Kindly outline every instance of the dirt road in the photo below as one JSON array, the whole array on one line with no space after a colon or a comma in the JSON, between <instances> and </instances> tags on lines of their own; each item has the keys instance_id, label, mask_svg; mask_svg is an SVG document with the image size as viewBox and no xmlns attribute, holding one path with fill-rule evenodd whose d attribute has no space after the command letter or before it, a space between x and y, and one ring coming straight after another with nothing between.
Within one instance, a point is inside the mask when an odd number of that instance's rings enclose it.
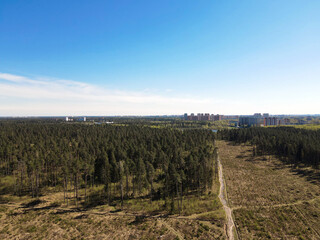
<instances>
[{"instance_id":1,"label":"dirt road","mask_svg":"<svg viewBox=\"0 0 320 240\"><path fill-rule=\"evenodd\" d=\"M219 177L220 187L219 198L224 208L226 214L227 222L227 236L229 240L234 240L233 227L234 229L234 222L232 216L232 211L227 202L226 195L225 184L223 176L222 165L219 158L218 159Z\"/></svg>"}]
</instances>

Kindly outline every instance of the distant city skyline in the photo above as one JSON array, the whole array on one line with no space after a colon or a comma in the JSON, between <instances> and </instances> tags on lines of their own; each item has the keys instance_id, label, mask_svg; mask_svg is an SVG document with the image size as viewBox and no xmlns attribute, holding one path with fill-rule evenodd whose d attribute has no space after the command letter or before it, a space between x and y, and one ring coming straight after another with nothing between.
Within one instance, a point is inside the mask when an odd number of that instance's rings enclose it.
<instances>
[{"instance_id":1,"label":"distant city skyline","mask_svg":"<svg viewBox=\"0 0 320 240\"><path fill-rule=\"evenodd\" d=\"M266 1L234 1L134 1L63 1L15 0L0 2L0 116L79 116L132 115L181 115L185 113L210 113L226 115L248 115L258 112L268 112L273 115L282 114L320 114L320 26L320 1Z\"/></svg>"}]
</instances>

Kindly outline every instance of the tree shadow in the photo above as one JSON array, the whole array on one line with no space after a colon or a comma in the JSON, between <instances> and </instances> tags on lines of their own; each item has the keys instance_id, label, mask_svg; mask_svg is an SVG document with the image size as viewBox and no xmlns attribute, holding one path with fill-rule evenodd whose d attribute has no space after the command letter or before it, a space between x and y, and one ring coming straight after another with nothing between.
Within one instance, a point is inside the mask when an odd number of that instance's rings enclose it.
<instances>
[{"instance_id":1,"label":"tree shadow","mask_svg":"<svg viewBox=\"0 0 320 240\"><path fill-rule=\"evenodd\" d=\"M53 213L51 214L58 215L71 213L78 212L85 212L85 210L81 210L81 209L76 208L74 209L60 209Z\"/></svg>"},{"instance_id":2,"label":"tree shadow","mask_svg":"<svg viewBox=\"0 0 320 240\"><path fill-rule=\"evenodd\" d=\"M88 215L86 214L82 214L77 216L73 219L87 219L88 217Z\"/></svg>"},{"instance_id":3,"label":"tree shadow","mask_svg":"<svg viewBox=\"0 0 320 240\"><path fill-rule=\"evenodd\" d=\"M271 163L273 164L272 170L280 170L287 169L295 175L304 178L309 182L313 184L319 185L320 183L320 171L315 169L311 169L306 166L302 164L293 164L291 160L287 158L283 157L276 157L279 161Z\"/></svg>"},{"instance_id":4,"label":"tree shadow","mask_svg":"<svg viewBox=\"0 0 320 240\"><path fill-rule=\"evenodd\" d=\"M293 174L302 177L303 177L308 181L311 183L319 185L320 183L320 172L316 171L316 170L301 168L291 168L291 172L295 173Z\"/></svg>"},{"instance_id":5,"label":"tree shadow","mask_svg":"<svg viewBox=\"0 0 320 240\"><path fill-rule=\"evenodd\" d=\"M40 211L43 210L48 210L56 208L60 206L59 204L55 203L53 203L47 206L41 207L35 207L37 208L33 207L39 205L41 203L45 202L47 201L36 200L33 201L21 207L25 209L23 212L23 214L25 214L33 211L34 212ZM38 202L40 201L40 203Z\"/></svg>"},{"instance_id":6,"label":"tree shadow","mask_svg":"<svg viewBox=\"0 0 320 240\"><path fill-rule=\"evenodd\" d=\"M22 208L32 208L40 204L45 202L45 201L38 199L34 200L33 200L25 204L24 203Z\"/></svg>"},{"instance_id":7,"label":"tree shadow","mask_svg":"<svg viewBox=\"0 0 320 240\"><path fill-rule=\"evenodd\" d=\"M94 208L98 206L100 206L104 205L108 203L108 200L106 196L100 192L94 192L87 196L87 201L86 201L82 203L82 207L87 210Z\"/></svg>"},{"instance_id":8,"label":"tree shadow","mask_svg":"<svg viewBox=\"0 0 320 240\"><path fill-rule=\"evenodd\" d=\"M0 193L0 204L5 204L10 202L10 200L5 198L3 196L2 197Z\"/></svg>"},{"instance_id":9,"label":"tree shadow","mask_svg":"<svg viewBox=\"0 0 320 240\"><path fill-rule=\"evenodd\" d=\"M288 169L295 175L306 179L309 182L313 184L319 185L320 183L320 171L316 169L314 169L309 166L300 163L296 164L292 163L292 159L290 159L282 157L278 157L276 158L280 161L274 164L273 170L277 170Z\"/></svg>"},{"instance_id":10,"label":"tree shadow","mask_svg":"<svg viewBox=\"0 0 320 240\"><path fill-rule=\"evenodd\" d=\"M146 215L140 215L136 216L134 221L130 222L129 225L138 225L143 223L147 220L148 216Z\"/></svg>"},{"instance_id":11,"label":"tree shadow","mask_svg":"<svg viewBox=\"0 0 320 240\"><path fill-rule=\"evenodd\" d=\"M111 210L110 213L117 213L123 211L121 209L117 209L115 210Z\"/></svg>"}]
</instances>

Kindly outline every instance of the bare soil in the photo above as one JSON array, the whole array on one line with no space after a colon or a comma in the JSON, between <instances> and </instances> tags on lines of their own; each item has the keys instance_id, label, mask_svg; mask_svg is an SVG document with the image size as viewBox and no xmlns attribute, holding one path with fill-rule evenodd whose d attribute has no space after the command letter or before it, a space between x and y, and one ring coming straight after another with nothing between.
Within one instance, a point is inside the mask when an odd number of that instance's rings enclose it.
<instances>
[{"instance_id":1,"label":"bare soil","mask_svg":"<svg viewBox=\"0 0 320 240\"><path fill-rule=\"evenodd\" d=\"M219 177L220 187L219 198L222 204L226 214L227 224L226 222L227 227L226 231L227 233L227 237L229 240L233 240L234 238L234 232L233 234L234 228L234 223L232 215L232 210L228 205L226 191L226 189L223 174L222 165L219 159L218 158Z\"/></svg>"}]
</instances>

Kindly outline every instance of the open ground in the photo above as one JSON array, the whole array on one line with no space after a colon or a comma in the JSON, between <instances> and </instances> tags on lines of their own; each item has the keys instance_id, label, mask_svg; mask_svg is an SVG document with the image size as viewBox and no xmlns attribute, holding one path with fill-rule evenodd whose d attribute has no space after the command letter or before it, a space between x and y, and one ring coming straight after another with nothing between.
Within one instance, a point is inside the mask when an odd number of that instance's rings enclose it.
<instances>
[{"instance_id":1,"label":"open ground","mask_svg":"<svg viewBox=\"0 0 320 240\"><path fill-rule=\"evenodd\" d=\"M234 215L236 228L240 239L320 239L320 191L319 172L306 167L293 168L272 156L261 156L253 157L251 146L241 145L234 145L231 143L220 141L218 143L220 158L223 166L225 179L226 183L229 203Z\"/></svg>"},{"instance_id":2,"label":"open ground","mask_svg":"<svg viewBox=\"0 0 320 240\"><path fill-rule=\"evenodd\" d=\"M150 202L150 200L136 199L126 200L121 210L120 203L112 206L103 203L95 206L83 207L76 208L72 198L69 199L69 207L63 200L63 191L58 191L52 194L52 189L47 193L36 199L29 196L20 197L11 195L1 195L0 214L0 239L118 239L225 239L225 216L221 205L218 199L218 194L219 188L215 185L214 193L210 195L198 197L185 198L183 210L181 214L168 215L162 208L163 203L162 200ZM96 194L101 191L97 187L92 194ZM4 184L6 179L1 179ZM73 195L71 190L69 196ZM83 191L79 194L83 196Z\"/></svg>"}]
</instances>

